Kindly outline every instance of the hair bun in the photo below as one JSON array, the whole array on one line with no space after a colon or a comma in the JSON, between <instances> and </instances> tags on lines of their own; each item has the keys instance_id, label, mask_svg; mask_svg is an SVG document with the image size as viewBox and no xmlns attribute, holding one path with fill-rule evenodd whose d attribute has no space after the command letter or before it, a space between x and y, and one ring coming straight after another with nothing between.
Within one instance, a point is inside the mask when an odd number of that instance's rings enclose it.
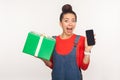
<instances>
[{"instance_id":1,"label":"hair bun","mask_svg":"<svg viewBox=\"0 0 120 80\"><path fill-rule=\"evenodd\" d=\"M66 4L62 7L62 11L63 13L66 12L71 12L72 10L72 6L68 4Z\"/></svg>"}]
</instances>

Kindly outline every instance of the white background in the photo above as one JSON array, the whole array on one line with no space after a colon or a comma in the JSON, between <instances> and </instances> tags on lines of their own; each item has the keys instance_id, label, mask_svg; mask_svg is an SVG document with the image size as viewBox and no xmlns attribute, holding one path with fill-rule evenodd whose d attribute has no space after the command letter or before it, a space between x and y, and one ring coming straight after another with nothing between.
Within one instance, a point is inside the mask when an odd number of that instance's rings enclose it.
<instances>
[{"instance_id":1,"label":"white background","mask_svg":"<svg viewBox=\"0 0 120 80\"><path fill-rule=\"evenodd\" d=\"M32 30L40 33L44 33L50 35L57 35L61 33L61 28L59 25L59 16L61 12L61 8L64 4L69 3L73 6L73 10L77 13L78 17L78 20L77 25L75 31L76 34L85 35L85 30L88 29L93 28L95 32L96 36L96 44L93 48L91 56L91 62L87 70L82 72L84 73L83 74L84 80L120 80L120 46L119 48L120 42L120 0L60 0L9 0L0 0L0 80L51 80L51 69L45 66L43 62L39 59L33 57L29 55L22 53L22 51L25 41L28 32Z\"/></svg>"}]
</instances>

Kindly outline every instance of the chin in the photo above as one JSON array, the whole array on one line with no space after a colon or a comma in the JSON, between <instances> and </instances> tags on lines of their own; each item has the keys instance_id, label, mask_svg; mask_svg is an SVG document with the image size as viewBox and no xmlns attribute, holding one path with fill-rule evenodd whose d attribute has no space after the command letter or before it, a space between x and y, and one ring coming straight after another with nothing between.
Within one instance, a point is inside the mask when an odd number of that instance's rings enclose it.
<instances>
[{"instance_id":1,"label":"chin","mask_svg":"<svg viewBox=\"0 0 120 80\"><path fill-rule=\"evenodd\" d=\"M70 36L74 33L67 33L68 36Z\"/></svg>"}]
</instances>

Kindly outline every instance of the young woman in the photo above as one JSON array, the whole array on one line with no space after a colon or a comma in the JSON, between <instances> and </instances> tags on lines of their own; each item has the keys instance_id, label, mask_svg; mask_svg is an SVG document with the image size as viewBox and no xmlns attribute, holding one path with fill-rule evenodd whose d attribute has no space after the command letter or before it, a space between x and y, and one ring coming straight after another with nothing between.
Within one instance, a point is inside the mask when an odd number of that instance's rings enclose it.
<instances>
[{"instance_id":1,"label":"young woman","mask_svg":"<svg viewBox=\"0 0 120 80\"><path fill-rule=\"evenodd\" d=\"M77 17L76 13L72 10L72 6L68 4L65 4L62 8L62 12L60 16L60 25L62 29L63 30L61 34L55 37L56 41L56 44L55 49L53 53L52 57L50 61L47 61L43 60L47 66L51 68L52 70L52 80L82 80L82 74L81 69L84 70L86 70L88 67L90 60L90 53L93 46L88 46L87 43L86 38L83 36L74 34L73 32L76 26L77 18Z\"/></svg>"}]
</instances>

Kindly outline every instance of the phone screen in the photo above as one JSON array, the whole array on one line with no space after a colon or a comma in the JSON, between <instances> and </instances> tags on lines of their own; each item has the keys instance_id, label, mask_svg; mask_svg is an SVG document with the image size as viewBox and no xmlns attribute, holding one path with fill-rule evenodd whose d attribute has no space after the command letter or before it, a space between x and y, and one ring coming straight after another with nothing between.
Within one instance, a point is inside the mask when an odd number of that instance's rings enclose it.
<instances>
[{"instance_id":1,"label":"phone screen","mask_svg":"<svg viewBox=\"0 0 120 80\"><path fill-rule=\"evenodd\" d=\"M88 46L95 45L95 42L93 29L89 29L91 30L86 30L86 32L87 42Z\"/></svg>"}]
</instances>

